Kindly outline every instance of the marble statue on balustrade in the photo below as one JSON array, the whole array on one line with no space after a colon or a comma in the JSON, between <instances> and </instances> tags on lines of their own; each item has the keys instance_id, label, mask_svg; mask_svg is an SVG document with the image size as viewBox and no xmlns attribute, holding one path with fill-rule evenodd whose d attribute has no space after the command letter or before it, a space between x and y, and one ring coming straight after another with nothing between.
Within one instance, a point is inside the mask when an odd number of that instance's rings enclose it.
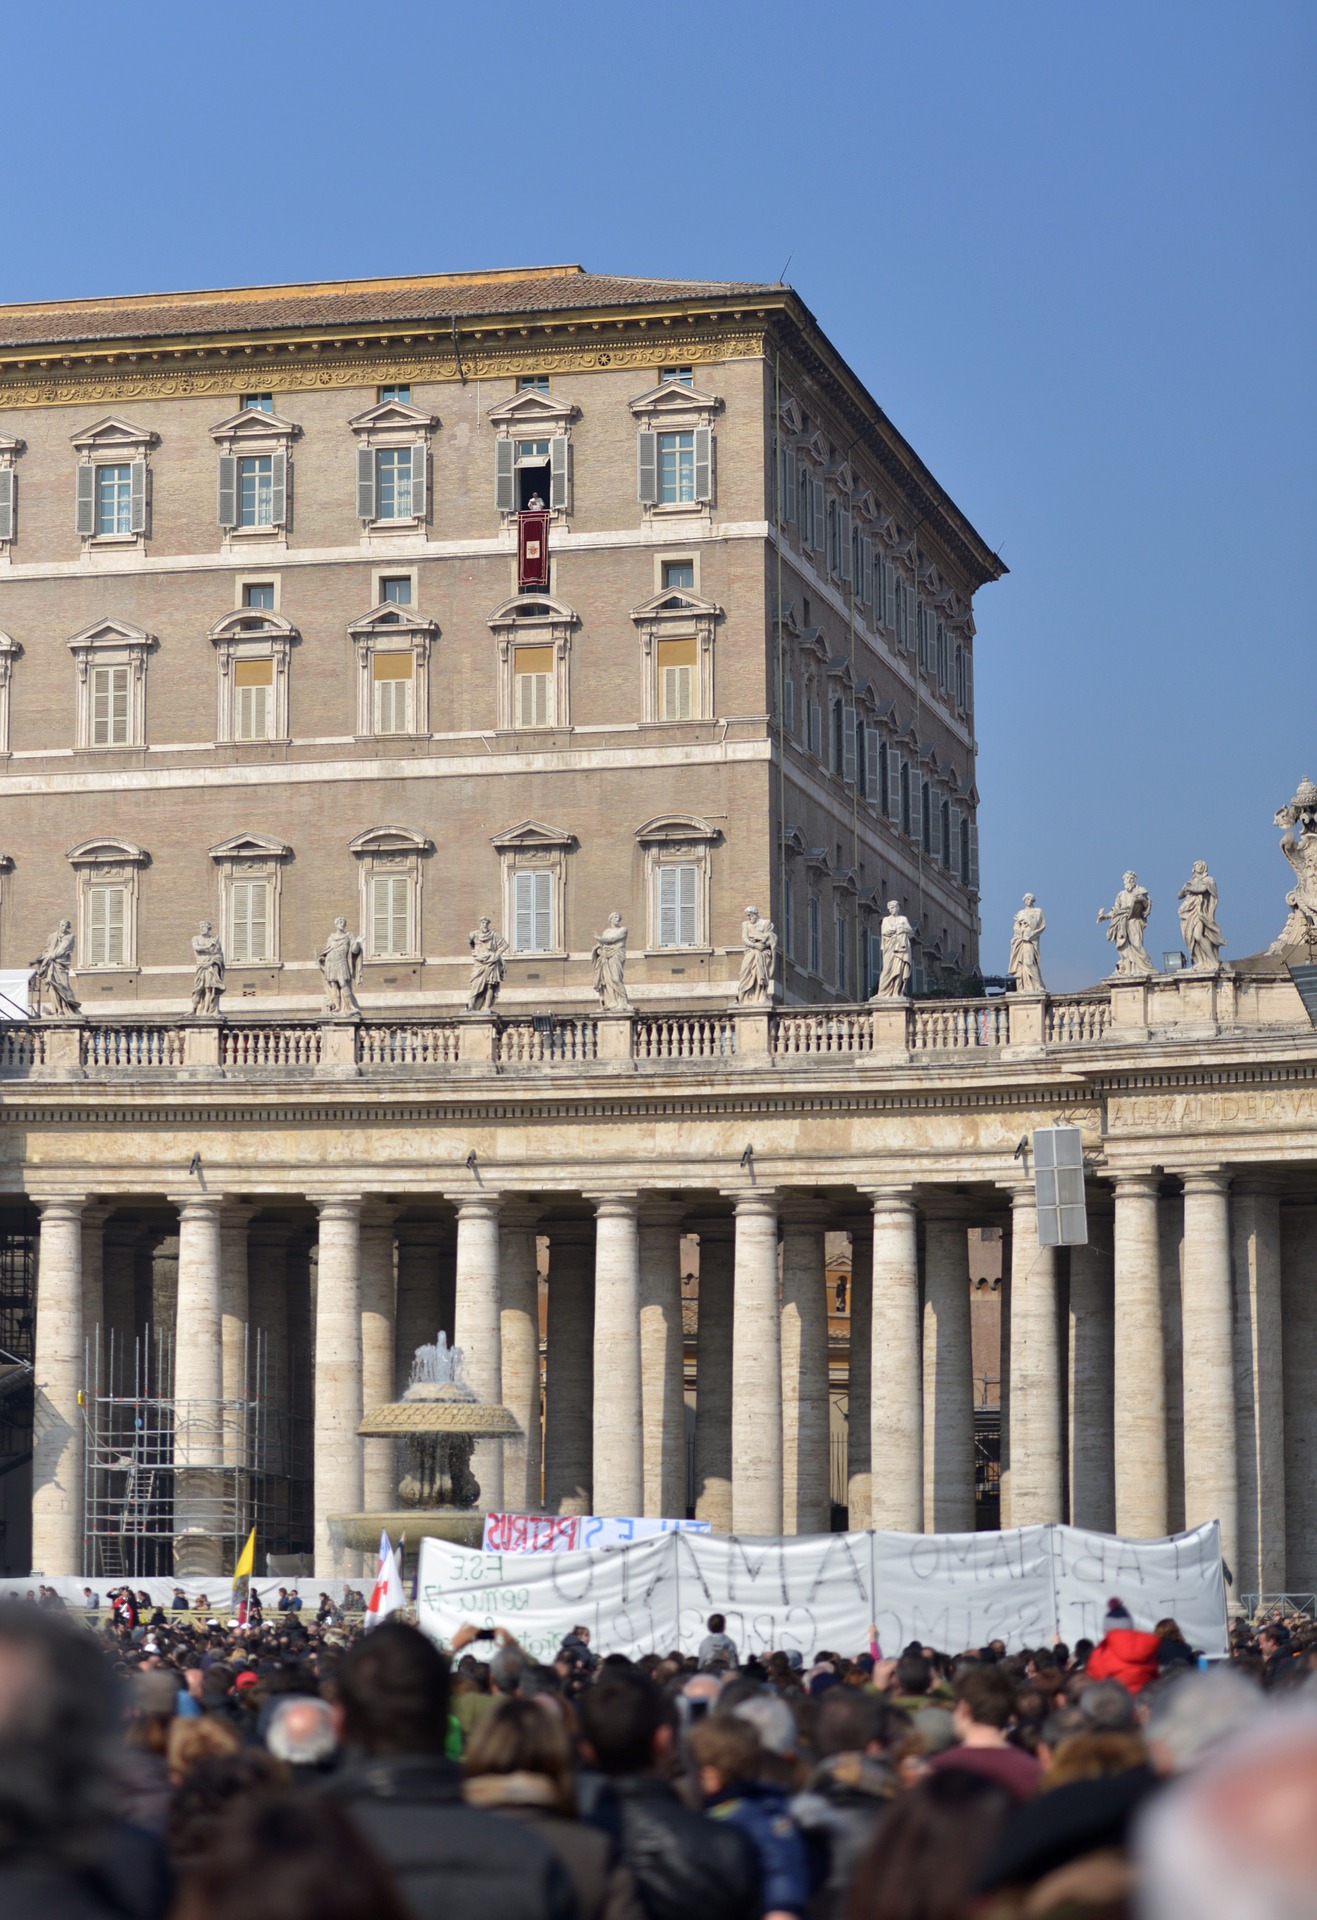
<instances>
[{"instance_id":1,"label":"marble statue on balustrade","mask_svg":"<svg viewBox=\"0 0 1317 1920\"><path fill-rule=\"evenodd\" d=\"M61 921L48 939L40 955L30 963L32 970L31 993L31 1010L37 1017L41 1016L43 991L48 991L54 1002L54 1011L58 1014L76 1014L81 1011L80 1004L73 992L70 975L72 956L75 940L71 922L66 919Z\"/></svg>"},{"instance_id":2,"label":"marble statue on balustrade","mask_svg":"<svg viewBox=\"0 0 1317 1920\"><path fill-rule=\"evenodd\" d=\"M317 958L326 990L325 1011L330 1015L361 1012L355 989L360 984L364 958L364 944L361 937L349 932L347 920L340 916L335 918L331 934Z\"/></svg>"},{"instance_id":3,"label":"marble statue on balustrade","mask_svg":"<svg viewBox=\"0 0 1317 1920\"><path fill-rule=\"evenodd\" d=\"M1016 993L1043 993L1045 988L1041 972L1040 945L1046 923L1042 910L1037 907L1035 895L1027 892L1023 897L1023 905L1014 917L1008 967L1008 972L1014 979Z\"/></svg>"},{"instance_id":4,"label":"marble statue on balustrade","mask_svg":"<svg viewBox=\"0 0 1317 1920\"><path fill-rule=\"evenodd\" d=\"M1220 953L1226 943L1216 919L1218 891L1204 861L1194 861L1189 879L1179 891L1179 919L1189 968L1202 971L1218 971L1221 964Z\"/></svg>"},{"instance_id":5,"label":"marble statue on balustrade","mask_svg":"<svg viewBox=\"0 0 1317 1920\"><path fill-rule=\"evenodd\" d=\"M627 928L623 925L620 913L614 912L609 915L606 927L596 938L591 957L594 968L594 987L604 1011L631 1011L631 1006L624 980L627 944Z\"/></svg>"},{"instance_id":6,"label":"marble statue on balustrade","mask_svg":"<svg viewBox=\"0 0 1317 1920\"><path fill-rule=\"evenodd\" d=\"M215 935L211 921L203 920L191 943L195 964L192 1010L193 1015L218 1016L220 998L225 990L225 959L220 938Z\"/></svg>"},{"instance_id":7,"label":"marble statue on balustrade","mask_svg":"<svg viewBox=\"0 0 1317 1920\"><path fill-rule=\"evenodd\" d=\"M1119 976L1152 975L1156 970L1145 949L1144 938L1151 905L1148 891L1139 885L1134 871L1127 871L1112 907L1098 910L1097 923L1108 923L1107 939L1115 944L1117 955L1115 973Z\"/></svg>"},{"instance_id":8,"label":"marble statue on balustrade","mask_svg":"<svg viewBox=\"0 0 1317 1920\"><path fill-rule=\"evenodd\" d=\"M741 930L743 953L736 993L737 1004L743 1006L771 1006L778 941L772 922L761 917L756 906L747 906Z\"/></svg>"},{"instance_id":9,"label":"marble statue on balustrade","mask_svg":"<svg viewBox=\"0 0 1317 1920\"><path fill-rule=\"evenodd\" d=\"M1296 885L1285 897L1289 913L1281 934L1268 950L1271 954L1282 954L1292 948L1303 946L1317 950L1317 787L1306 776L1300 783L1293 800L1274 815L1274 824L1287 829L1280 842L1282 852L1294 872ZM1298 832L1289 831L1297 826Z\"/></svg>"},{"instance_id":10,"label":"marble statue on balustrade","mask_svg":"<svg viewBox=\"0 0 1317 1920\"><path fill-rule=\"evenodd\" d=\"M505 975L504 955L510 950L508 940L493 931L491 921L487 916L481 918L476 929L468 935L468 944L472 952L472 962L467 1010L471 1012L489 1012L493 1010Z\"/></svg>"},{"instance_id":11,"label":"marble statue on balustrade","mask_svg":"<svg viewBox=\"0 0 1317 1920\"><path fill-rule=\"evenodd\" d=\"M912 977L912 946L915 930L913 924L900 910L899 902L894 900L887 903L887 910L880 927L881 970L878 984L872 999L900 999L909 996Z\"/></svg>"}]
</instances>

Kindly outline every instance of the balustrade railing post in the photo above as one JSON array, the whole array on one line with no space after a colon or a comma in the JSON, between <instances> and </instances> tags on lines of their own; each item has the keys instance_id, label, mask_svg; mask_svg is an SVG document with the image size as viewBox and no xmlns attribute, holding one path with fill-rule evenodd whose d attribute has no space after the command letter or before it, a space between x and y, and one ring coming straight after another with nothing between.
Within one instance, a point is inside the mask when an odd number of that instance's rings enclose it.
<instances>
[{"instance_id":1,"label":"balustrade railing post","mask_svg":"<svg viewBox=\"0 0 1317 1920\"><path fill-rule=\"evenodd\" d=\"M339 1074L360 1072L358 1061L360 1020L357 1016L328 1016L320 1021L320 1052L319 1071Z\"/></svg>"},{"instance_id":2,"label":"balustrade railing post","mask_svg":"<svg viewBox=\"0 0 1317 1920\"><path fill-rule=\"evenodd\" d=\"M735 1016L736 1056L766 1059L771 1053L773 1010L767 1007L737 1008Z\"/></svg>"},{"instance_id":3,"label":"balustrade railing post","mask_svg":"<svg viewBox=\"0 0 1317 1920\"><path fill-rule=\"evenodd\" d=\"M78 1017L66 1017L49 1021L45 1028L45 1066L61 1077L81 1077L83 1069L83 1035L87 1030L85 1021Z\"/></svg>"},{"instance_id":4,"label":"balustrade railing post","mask_svg":"<svg viewBox=\"0 0 1317 1920\"><path fill-rule=\"evenodd\" d=\"M1046 1042L1047 1000L1046 994L1014 993L1009 996L1009 1045L1012 1050L1042 1048Z\"/></svg>"},{"instance_id":5,"label":"balustrade railing post","mask_svg":"<svg viewBox=\"0 0 1317 1920\"><path fill-rule=\"evenodd\" d=\"M871 1004L874 1024L874 1055L891 1059L904 1058L909 1051L911 1012L910 1003L905 999L874 1000Z\"/></svg>"},{"instance_id":6,"label":"balustrade railing post","mask_svg":"<svg viewBox=\"0 0 1317 1920\"><path fill-rule=\"evenodd\" d=\"M224 1023L219 1017L198 1016L184 1023L182 1029L182 1062L186 1068L218 1068L221 1064L221 1030Z\"/></svg>"},{"instance_id":7,"label":"balustrade railing post","mask_svg":"<svg viewBox=\"0 0 1317 1920\"><path fill-rule=\"evenodd\" d=\"M634 1014L630 1012L600 1013L597 1019L596 1057L600 1060L632 1062L634 1051Z\"/></svg>"}]
</instances>

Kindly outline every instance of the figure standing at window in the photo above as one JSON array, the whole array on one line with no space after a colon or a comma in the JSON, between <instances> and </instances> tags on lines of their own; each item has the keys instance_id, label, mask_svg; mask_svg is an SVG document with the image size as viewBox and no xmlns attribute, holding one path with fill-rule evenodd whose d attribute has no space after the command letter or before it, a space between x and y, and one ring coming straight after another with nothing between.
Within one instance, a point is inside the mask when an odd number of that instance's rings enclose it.
<instances>
[{"instance_id":1,"label":"figure standing at window","mask_svg":"<svg viewBox=\"0 0 1317 1920\"><path fill-rule=\"evenodd\" d=\"M742 928L743 955L737 989L737 1005L771 1005L778 940L772 922L761 918L756 907L747 906Z\"/></svg>"},{"instance_id":2,"label":"figure standing at window","mask_svg":"<svg viewBox=\"0 0 1317 1920\"><path fill-rule=\"evenodd\" d=\"M71 922L65 918L49 937L41 954L30 964L33 970L32 987L32 1011L39 1017L41 1013L41 997L43 989L48 989L55 1002L55 1013L80 1013L80 1004L75 997L71 986L70 971L74 939Z\"/></svg>"},{"instance_id":3,"label":"figure standing at window","mask_svg":"<svg viewBox=\"0 0 1317 1920\"><path fill-rule=\"evenodd\" d=\"M326 947L317 957L326 989L326 1011L331 1014L360 1011L354 988L360 983L364 949L361 937L350 935L345 917L340 916L335 919Z\"/></svg>"},{"instance_id":4,"label":"figure standing at window","mask_svg":"<svg viewBox=\"0 0 1317 1920\"><path fill-rule=\"evenodd\" d=\"M224 991L225 960L221 942L214 934L211 922L203 919L198 934L190 941L195 959L195 971L191 1013L212 1016L219 1014L219 1000Z\"/></svg>"},{"instance_id":5,"label":"figure standing at window","mask_svg":"<svg viewBox=\"0 0 1317 1920\"><path fill-rule=\"evenodd\" d=\"M494 932L489 917L481 917L477 929L467 936L473 959L467 1011L488 1012L493 1010L505 973L504 955L508 950L507 940Z\"/></svg>"},{"instance_id":6,"label":"figure standing at window","mask_svg":"<svg viewBox=\"0 0 1317 1920\"><path fill-rule=\"evenodd\" d=\"M545 511L545 503L541 495L536 490L530 496L526 503L526 511Z\"/></svg>"},{"instance_id":7,"label":"figure standing at window","mask_svg":"<svg viewBox=\"0 0 1317 1920\"><path fill-rule=\"evenodd\" d=\"M631 1007L624 980L627 934L619 913L614 912L609 915L607 927L598 935L591 955L594 965L594 985L604 1011L629 1011Z\"/></svg>"}]
</instances>

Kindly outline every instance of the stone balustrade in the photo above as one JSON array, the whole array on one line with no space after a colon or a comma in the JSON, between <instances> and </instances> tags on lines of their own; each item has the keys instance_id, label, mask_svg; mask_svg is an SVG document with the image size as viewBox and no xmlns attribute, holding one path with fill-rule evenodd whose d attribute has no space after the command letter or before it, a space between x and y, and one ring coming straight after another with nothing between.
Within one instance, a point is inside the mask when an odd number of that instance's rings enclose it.
<instances>
[{"instance_id":1,"label":"stone balustrade","mask_svg":"<svg viewBox=\"0 0 1317 1920\"><path fill-rule=\"evenodd\" d=\"M187 1071L234 1077L272 1073L490 1072L663 1070L688 1063L801 1066L820 1059L872 1064L885 1070L943 1055L978 1061L1223 1035L1243 1030L1312 1031L1297 992L1287 977L1182 974L1111 982L1090 993L800 1007L495 1017L465 1014L382 1019L377 1016L207 1019L156 1017L48 1019L0 1026L0 1078Z\"/></svg>"}]
</instances>

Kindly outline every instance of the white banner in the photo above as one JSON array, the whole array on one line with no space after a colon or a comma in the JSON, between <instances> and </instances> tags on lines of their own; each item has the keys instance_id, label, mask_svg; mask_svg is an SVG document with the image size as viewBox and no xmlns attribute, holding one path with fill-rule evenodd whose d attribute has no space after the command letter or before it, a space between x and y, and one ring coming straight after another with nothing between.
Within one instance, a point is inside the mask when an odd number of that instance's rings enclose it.
<instances>
[{"instance_id":1,"label":"white banner","mask_svg":"<svg viewBox=\"0 0 1317 1920\"><path fill-rule=\"evenodd\" d=\"M536 1553L598 1548L611 1550L670 1532L684 1531L708 1534L712 1523L699 1520L633 1517L559 1516L491 1513L485 1516L482 1547L486 1553Z\"/></svg>"},{"instance_id":2,"label":"white banner","mask_svg":"<svg viewBox=\"0 0 1317 1920\"><path fill-rule=\"evenodd\" d=\"M1191 1644L1212 1655L1227 1651L1225 1593L1216 1523L1165 1540L1130 1542L1059 1526L967 1535L836 1534L762 1540L678 1531L622 1548L533 1553L485 1553L428 1538L422 1542L418 1584L419 1624L443 1646L462 1624L507 1628L536 1660L548 1660L574 1625L586 1625L595 1650L630 1654L698 1651L708 1614L721 1611L742 1655L796 1649L807 1659L824 1648L848 1656L866 1650L873 1622L884 1653L895 1654L912 1639L953 1653L1000 1637L1011 1651L1061 1638L1099 1637L1107 1599L1118 1594L1138 1627L1149 1631L1165 1614L1176 1617Z\"/></svg>"}]
</instances>

